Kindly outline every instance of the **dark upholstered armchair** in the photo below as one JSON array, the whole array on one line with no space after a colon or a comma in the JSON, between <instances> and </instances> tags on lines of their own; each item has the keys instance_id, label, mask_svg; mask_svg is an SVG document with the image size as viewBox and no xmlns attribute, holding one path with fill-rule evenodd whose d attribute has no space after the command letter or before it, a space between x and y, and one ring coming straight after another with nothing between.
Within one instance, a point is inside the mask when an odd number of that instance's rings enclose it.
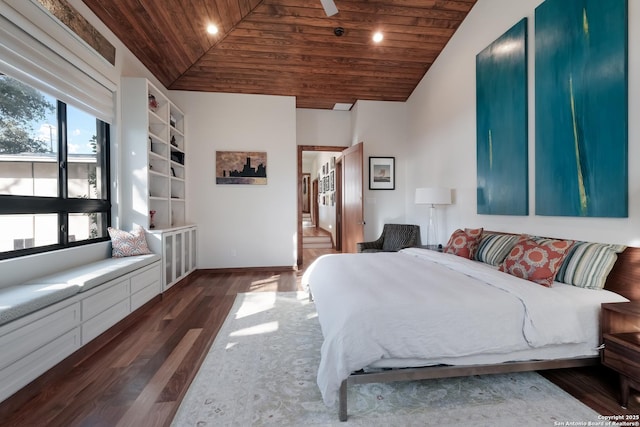
<instances>
[{"instance_id":1,"label":"dark upholstered armchair","mask_svg":"<svg viewBox=\"0 0 640 427\"><path fill-rule=\"evenodd\" d=\"M401 224L385 224L381 235L377 240L369 242L363 242L357 243L357 252L391 252L398 251L405 248L419 245L420 231L419 225Z\"/></svg>"}]
</instances>

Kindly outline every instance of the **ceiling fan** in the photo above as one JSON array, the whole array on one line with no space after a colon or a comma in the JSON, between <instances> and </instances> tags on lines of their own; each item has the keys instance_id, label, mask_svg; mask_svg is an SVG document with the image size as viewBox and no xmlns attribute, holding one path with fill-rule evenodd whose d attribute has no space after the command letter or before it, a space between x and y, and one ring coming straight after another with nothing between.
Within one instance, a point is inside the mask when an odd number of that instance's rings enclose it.
<instances>
[{"instance_id":1,"label":"ceiling fan","mask_svg":"<svg viewBox=\"0 0 640 427\"><path fill-rule=\"evenodd\" d=\"M335 4L334 0L320 0L321 3L324 9L327 16L332 16L338 13L338 10Z\"/></svg>"}]
</instances>

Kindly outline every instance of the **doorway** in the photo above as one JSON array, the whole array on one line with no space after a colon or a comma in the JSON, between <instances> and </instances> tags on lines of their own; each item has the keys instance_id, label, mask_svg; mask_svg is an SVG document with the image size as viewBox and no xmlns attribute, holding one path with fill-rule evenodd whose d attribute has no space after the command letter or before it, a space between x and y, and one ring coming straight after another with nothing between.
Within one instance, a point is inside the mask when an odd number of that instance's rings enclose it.
<instances>
[{"instance_id":1,"label":"doorway","mask_svg":"<svg viewBox=\"0 0 640 427\"><path fill-rule=\"evenodd\" d=\"M335 237L333 243L337 251L342 241L342 228L337 226L339 214L338 208L341 207L341 192L339 191L342 181L337 168L340 157L339 153L348 148L341 146L298 146L298 190L297 265L301 266L303 262L303 240L305 232L309 231L307 227L303 228L303 223L308 226L307 222L311 219L312 226L316 227L316 232L323 231L318 229L321 219L318 211L326 213L329 208L335 209L336 225L333 230ZM304 164L303 157L307 158L306 154L314 154L319 152L327 153L332 152L336 154L331 160L320 166L316 164L317 171L304 170L309 166ZM311 186L310 214L304 214L304 196L305 174L310 173ZM323 174L322 166L325 170Z\"/></svg>"}]
</instances>

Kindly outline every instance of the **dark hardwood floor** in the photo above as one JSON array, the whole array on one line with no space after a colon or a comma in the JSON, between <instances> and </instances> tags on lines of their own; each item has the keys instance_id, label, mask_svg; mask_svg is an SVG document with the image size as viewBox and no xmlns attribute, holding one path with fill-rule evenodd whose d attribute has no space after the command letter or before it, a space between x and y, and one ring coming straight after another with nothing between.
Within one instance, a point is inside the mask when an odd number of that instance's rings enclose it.
<instances>
[{"instance_id":1,"label":"dark hardwood floor","mask_svg":"<svg viewBox=\"0 0 640 427\"><path fill-rule=\"evenodd\" d=\"M171 289L165 297L147 305L136 317L119 325L90 344L87 349L76 354L0 405L0 426L169 426L182 398L229 311L238 292L287 291L301 290L300 277L305 268L315 257L334 251L323 249L304 249L305 266L299 271L255 271L224 273L196 273ZM545 372L546 377L603 415L640 414L640 394L634 391L631 396L628 409L621 408L617 402L619 392L617 376L603 366Z\"/></svg>"}]
</instances>

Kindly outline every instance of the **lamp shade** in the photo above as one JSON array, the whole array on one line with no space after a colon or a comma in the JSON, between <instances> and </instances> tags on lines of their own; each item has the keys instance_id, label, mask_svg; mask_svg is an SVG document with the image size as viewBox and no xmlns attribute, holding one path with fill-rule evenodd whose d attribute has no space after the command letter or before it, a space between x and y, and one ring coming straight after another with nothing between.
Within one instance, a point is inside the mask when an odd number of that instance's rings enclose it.
<instances>
[{"instance_id":1,"label":"lamp shade","mask_svg":"<svg viewBox=\"0 0 640 427\"><path fill-rule=\"evenodd\" d=\"M446 205L451 204L451 190L447 188L431 187L433 188L417 188L415 194L415 203L418 204Z\"/></svg>"}]
</instances>

